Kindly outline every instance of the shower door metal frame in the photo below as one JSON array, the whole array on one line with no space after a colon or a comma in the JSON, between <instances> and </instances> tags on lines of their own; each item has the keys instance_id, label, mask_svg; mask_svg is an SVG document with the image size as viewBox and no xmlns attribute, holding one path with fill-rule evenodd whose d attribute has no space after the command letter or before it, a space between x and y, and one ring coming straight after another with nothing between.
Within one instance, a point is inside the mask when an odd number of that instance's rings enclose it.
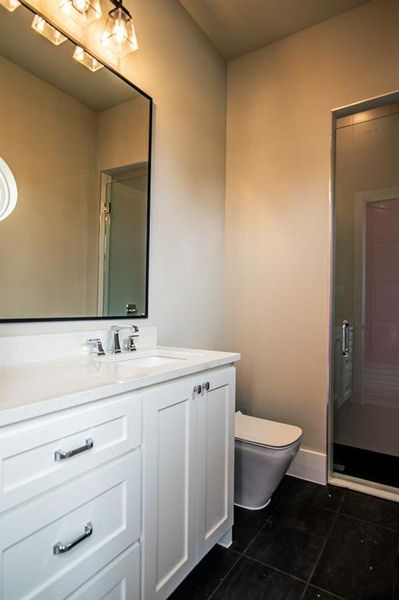
<instances>
[{"instance_id":1,"label":"shower door metal frame","mask_svg":"<svg viewBox=\"0 0 399 600\"><path fill-rule=\"evenodd\" d=\"M333 401L334 365L334 326L335 304L334 298L335 282L335 242L336 238L335 219L335 185L336 129L337 119L350 116L357 113L382 107L399 101L399 89L390 93L374 97L344 106L332 109L331 114L331 154L330 158L331 164L329 192L329 218L330 222L329 231L329 249L330 253L329 268L329 313L328 378L327 432L326 446L327 450L327 479L328 483L399 502L399 489L338 473L333 471L333 454L334 432L333 412L334 408Z\"/></svg>"}]
</instances>

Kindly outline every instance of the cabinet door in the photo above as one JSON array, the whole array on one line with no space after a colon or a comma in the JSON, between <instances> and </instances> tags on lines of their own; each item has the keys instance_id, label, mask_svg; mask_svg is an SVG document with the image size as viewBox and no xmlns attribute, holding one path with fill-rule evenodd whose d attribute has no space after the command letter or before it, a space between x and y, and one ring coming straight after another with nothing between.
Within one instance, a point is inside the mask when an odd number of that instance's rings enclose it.
<instances>
[{"instance_id":1,"label":"cabinet door","mask_svg":"<svg viewBox=\"0 0 399 600\"><path fill-rule=\"evenodd\" d=\"M193 385L191 377L156 386L148 391L143 401L144 427L143 451L144 455L144 580L143 600L162 600L168 597L194 566L196 559L196 542L197 418L197 401L193 394Z\"/></svg>"},{"instance_id":2,"label":"cabinet door","mask_svg":"<svg viewBox=\"0 0 399 600\"><path fill-rule=\"evenodd\" d=\"M229 530L233 523L234 431L235 387L235 367L229 367L219 370L202 374L202 383L209 383L209 387L198 400L199 414L199 449L198 530L198 558L201 558Z\"/></svg>"}]
</instances>

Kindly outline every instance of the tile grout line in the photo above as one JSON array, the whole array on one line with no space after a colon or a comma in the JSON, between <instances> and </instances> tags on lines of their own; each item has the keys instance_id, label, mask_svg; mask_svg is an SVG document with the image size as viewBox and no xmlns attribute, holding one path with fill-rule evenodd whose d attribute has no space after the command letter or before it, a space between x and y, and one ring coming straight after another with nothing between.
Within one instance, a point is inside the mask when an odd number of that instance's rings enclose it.
<instances>
[{"instance_id":1,"label":"tile grout line","mask_svg":"<svg viewBox=\"0 0 399 600\"><path fill-rule=\"evenodd\" d=\"M340 503L333 520L327 533L321 549L309 576L307 582L307 588L310 583L318 565L321 559L321 557L326 547L332 531L334 526L338 519L344 500L344 494Z\"/></svg>"},{"instance_id":2,"label":"tile grout line","mask_svg":"<svg viewBox=\"0 0 399 600\"><path fill-rule=\"evenodd\" d=\"M346 600L346 599L330 591L315 584L311 584L308 580L301 578L286 571L280 569L268 563L263 562L259 560L243 554L238 553L237 551L232 551L240 554L241 558L247 559L269 569L270 569L290 578L298 581L305 584L305 591L309 586L331 595L339 600Z\"/></svg>"},{"instance_id":3,"label":"tile grout line","mask_svg":"<svg viewBox=\"0 0 399 600\"><path fill-rule=\"evenodd\" d=\"M222 584L230 574L242 558L242 554L236 553L237 554L237 558L234 562L230 568L226 573L221 579L214 589L207 598L207 600L211 600L211 599L215 594Z\"/></svg>"},{"instance_id":4,"label":"tile grout line","mask_svg":"<svg viewBox=\"0 0 399 600\"><path fill-rule=\"evenodd\" d=\"M291 574L286 571L279 569L279 568L249 556L245 555L242 554L241 557L267 568L277 572L281 574L296 580L302 583L307 584L307 580L301 578L295 575Z\"/></svg>"},{"instance_id":5,"label":"tile grout line","mask_svg":"<svg viewBox=\"0 0 399 600\"><path fill-rule=\"evenodd\" d=\"M232 549L229 550L237 555L237 559L215 588L206 599L211 600L223 583L229 576L233 570L241 560L242 558L247 559L258 564L304 584L304 589L300 599L302 599L310 586L323 592L331 594L337 600L345 600L345 599L327 590L316 585L312 585L310 582L316 568L329 538L334 525L337 520L344 502L344 494L338 507L335 511L331 509L324 509L330 512L335 512L335 516L327 533L323 544L314 566L308 579L306 580L286 572L268 564L246 555L246 553L267 525L276 511L284 501L283 497L278 501L265 522L243 550L239 551Z\"/></svg>"},{"instance_id":6,"label":"tile grout line","mask_svg":"<svg viewBox=\"0 0 399 600\"><path fill-rule=\"evenodd\" d=\"M339 512L340 516L342 516L346 518L355 520L355 521L374 526L385 530L395 534L399 534L399 530L398 529L394 529L376 522L374 521L363 519L362 518L351 515L349 515L343 512Z\"/></svg>"},{"instance_id":7,"label":"tile grout line","mask_svg":"<svg viewBox=\"0 0 399 600\"><path fill-rule=\"evenodd\" d=\"M280 498L273 510L271 510L271 511L265 522L254 536L247 545L242 552L242 555L247 555L245 554L255 541L262 532L263 530L270 521L272 517L278 508L279 508L283 501L283 498Z\"/></svg>"},{"instance_id":8,"label":"tile grout line","mask_svg":"<svg viewBox=\"0 0 399 600\"><path fill-rule=\"evenodd\" d=\"M265 522L259 530L247 545L241 553L233 549L229 550L237 555L237 559L232 566L214 589L207 598L207 600L211 600L223 583L242 558L247 558L244 553L251 545L261 532L267 524L271 518L277 508L281 504L282 500L281 498L276 504L275 508L271 511Z\"/></svg>"},{"instance_id":9,"label":"tile grout line","mask_svg":"<svg viewBox=\"0 0 399 600\"><path fill-rule=\"evenodd\" d=\"M245 559L260 565L261 566L274 571L291 579L293 579L305 585L304 593L308 587L313 587L316 589L326 593L330 595L338 600L347 600L341 596L336 595L335 593L330 591L315 584L312 584L308 581L290 573L286 571L280 569L270 564L266 563L254 558L234 550L229 550L236 554L238 558L225 576L223 577L215 590L212 591L211 595L207 597L207 600L211 600L214 594L221 584L230 574L233 568L236 566L240 559Z\"/></svg>"},{"instance_id":10,"label":"tile grout line","mask_svg":"<svg viewBox=\"0 0 399 600\"><path fill-rule=\"evenodd\" d=\"M335 593L320 587L319 586L308 583L306 589L310 588L310 587L314 588L314 589L325 593L329 595L333 598L337 600L348 600L344 598L344 597L336 595Z\"/></svg>"},{"instance_id":11,"label":"tile grout line","mask_svg":"<svg viewBox=\"0 0 399 600\"><path fill-rule=\"evenodd\" d=\"M395 529L385 525L383 525L372 520L365 519L345 513L342 510L347 492L352 492L353 490L344 489L346 490L341 500L341 502L337 512L341 515L350 519L353 519L360 522L376 526L397 534L399 534L399 529ZM387 500L387 502L392 502L391 500ZM354 492L357 493L359 492Z\"/></svg>"}]
</instances>

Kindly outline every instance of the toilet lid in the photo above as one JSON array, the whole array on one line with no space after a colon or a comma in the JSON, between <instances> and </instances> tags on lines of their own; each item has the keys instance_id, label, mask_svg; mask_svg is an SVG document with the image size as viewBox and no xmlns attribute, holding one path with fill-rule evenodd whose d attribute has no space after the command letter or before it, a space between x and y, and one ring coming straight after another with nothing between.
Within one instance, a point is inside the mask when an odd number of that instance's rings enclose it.
<instances>
[{"instance_id":1,"label":"toilet lid","mask_svg":"<svg viewBox=\"0 0 399 600\"><path fill-rule=\"evenodd\" d=\"M299 427L245 415L239 410L235 415L235 438L241 440L272 447L281 447L288 446L296 442L302 436L302 431Z\"/></svg>"}]
</instances>

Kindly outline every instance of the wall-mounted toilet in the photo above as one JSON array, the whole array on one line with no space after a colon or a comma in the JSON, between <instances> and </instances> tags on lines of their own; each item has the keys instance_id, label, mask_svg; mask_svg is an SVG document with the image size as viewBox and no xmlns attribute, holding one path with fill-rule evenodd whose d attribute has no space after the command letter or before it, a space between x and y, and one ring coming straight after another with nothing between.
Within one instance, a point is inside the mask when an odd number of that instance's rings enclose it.
<instances>
[{"instance_id":1,"label":"wall-mounted toilet","mask_svg":"<svg viewBox=\"0 0 399 600\"><path fill-rule=\"evenodd\" d=\"M235 414L235 484L234 503L238 506L249 509L255 510L263 508L270 502L272 494L278 486L298 451L301 441L302 431L299 427L245 415L239 411Z\"/></svg>"}]
</instances>

